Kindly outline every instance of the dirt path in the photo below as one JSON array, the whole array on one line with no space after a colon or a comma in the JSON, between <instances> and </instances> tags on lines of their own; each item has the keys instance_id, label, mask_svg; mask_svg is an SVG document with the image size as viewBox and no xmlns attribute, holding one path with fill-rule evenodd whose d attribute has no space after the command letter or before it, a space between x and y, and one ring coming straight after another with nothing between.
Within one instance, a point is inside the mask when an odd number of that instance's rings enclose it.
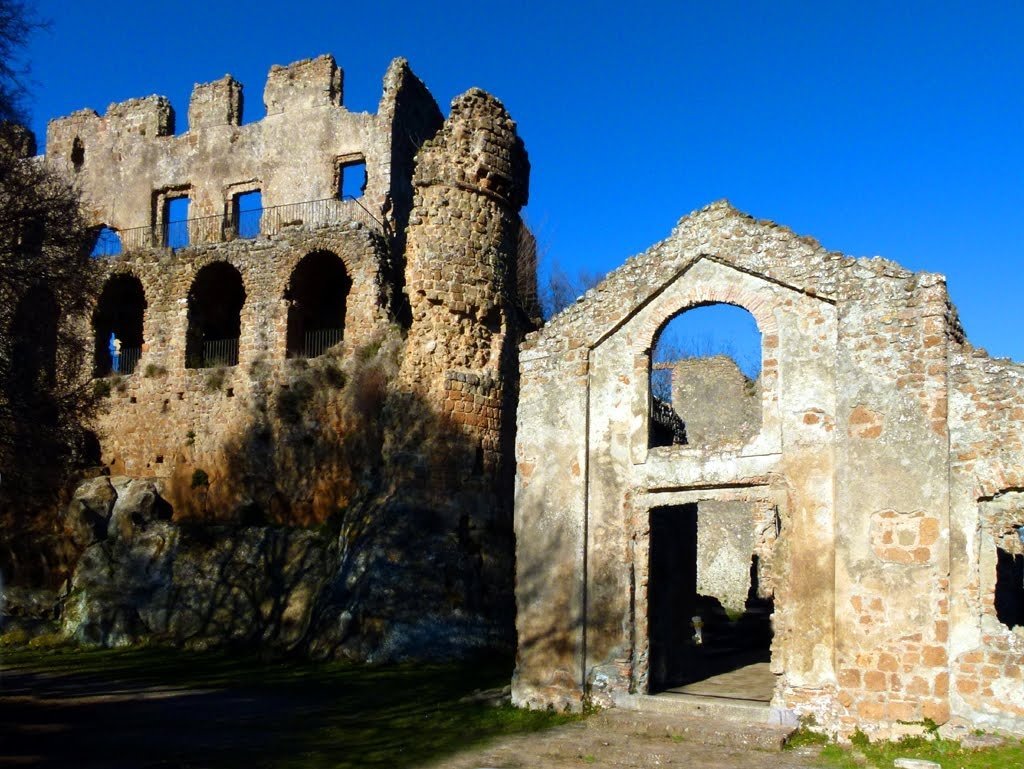
<instances>
[{"instance_id":1,"label":"dirt path","mask_svg":"<svg viewBox=\"0 0 1024 769\"><path fill-rule=\"evenodd\" d=\"M648 727L637 727L638 715L617 711L607 711L580 722L558 727L542 733L501 739L483 748L470 750L431 766L435 769L559 769L590 767L602 769L628 769L665 766L690 767L697 769L810 769L821 766L815 749L775 752L749 747L722 747L701 743L695 736L670 735L664 730L665 720L654 715ZM734 736L742 742L744 727L718 722L713 729L721 736ZM703 729L698 719L682 719L690 722L698 733Z\"/></svg>"}]
</instances>

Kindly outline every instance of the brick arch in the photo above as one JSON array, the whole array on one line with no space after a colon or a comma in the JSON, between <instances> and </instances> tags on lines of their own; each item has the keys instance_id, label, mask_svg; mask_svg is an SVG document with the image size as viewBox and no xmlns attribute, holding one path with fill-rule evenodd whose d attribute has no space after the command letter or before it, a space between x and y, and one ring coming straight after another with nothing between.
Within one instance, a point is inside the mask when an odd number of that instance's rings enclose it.
<instances>
[{"instance_id":1,"label":"brick arch","mask_svg":"<svg viewBox=\"0 0 1024 769\"><path fill-rule=\"evenodd\" d=\"M120 354L116 373L132 373L141 356L145 343L145 327L148 304L146 286L139 276L128 267L109 271L91 308L91 325L94 339L93 360L93 376L103 376L115 370L109 349L110 335L115 334L120 343Z\"/></svg>"},{"instance_id":2,"label":"brick arch","mask_svg":"<svg viewBox=\"0 0 1024 769\"><path fill-rule=\"evenodd\" d=\"M762 347L769 337L777 336L778 324L773 312L773 306L760 295L740 287L702 280L694 283L683 302L678 308L666 315L653 317L644 322L638 331L638 337L645 340L649 351L660 333L673 319L690 310L717 304L726 304L738 307L749 312L754 319L762 338Z\"/></svg>"},{"instance_id":3,"label":"brick arch","mask_svg":"<svg viewBox=\"0 0 1024 769\"><path fill-rule=\"evenodd\" d=\"M245 308L252 303L252 295L247 289L244 273L231 259L210 259L197 268L186 295L188 318L185 345L185 368L205 368L214 365L236 365L239 361L239 349L243 328L242 319Z\"/></svg>"},{"instance_id":4,"label":"brick arch","mask_svg":"<svg viewBox=\"0 0 1024 769\"><path fill-rule=\"evenodd\" d=\"M347 319L348 300L353 286L353 280L343 258L334 250L319 248L309 252L296 263L290 274L284 295L287 306L286 331L286 354L290 357L316 357L342 340Z\"/></svg>"}]
</instances>

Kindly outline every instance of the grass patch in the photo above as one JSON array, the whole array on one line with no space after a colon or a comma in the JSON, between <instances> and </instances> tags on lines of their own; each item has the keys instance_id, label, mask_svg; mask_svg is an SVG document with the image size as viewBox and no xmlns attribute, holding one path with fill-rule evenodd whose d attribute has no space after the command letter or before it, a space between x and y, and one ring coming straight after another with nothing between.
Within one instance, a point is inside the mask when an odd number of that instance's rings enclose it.
<instances>
[{"instance_id":1,"label":"grass patch","mask_svg":"<svg viewBox=\"0 0 1024 769\"><path fill-rule=\"evenodd\" d=\"M140 708L154 705L133 706L134 718L152 733L150 745L137 734L125 741L103 729L99 734L88 724L63 735L64 749L100 759L105 751L122 761L124 745L137 745L140 753L158 748L164 760L197 761L207 767L302 767L306 769L416 766L502 735L539 731L580 717L497 706L465 699L476 690L505 687L511 675L510 661L489 659L450 665L368 666L336 662L322 663L225 652L190 653L154 647L119 650L88 650L65 648L2 650L0 663L5 671L26 670L65 674L78 682L97 675L120 686L173 686L206 693L196 697L216 697L219 692L267 703L266 710L242 719L228 709L207 727L200 718L196 737L168 741L158 721ZM110 722L128 730L123 719ZM196 699L197 713L204 700Z\"/></svg>"},{"instance_id":2,"label":"grass patch","mask_svg":"<svg viewBox=\"0 0 1024 769\"><path fill-rule=\"evenodd\" d=\"M821 745L820 758L826 766L836 769L891 769L896 758L914 758L936 762L944 769L1004 769L1024 766L1024 740L1008 742L1005 746L973 749L963 747L956 741L924 736L906 737L896 741L882 741L872 742L862 735L850 744L835 744L820 735L801 728L787 743L788 749Z\"/></svg>"}]
</instances>

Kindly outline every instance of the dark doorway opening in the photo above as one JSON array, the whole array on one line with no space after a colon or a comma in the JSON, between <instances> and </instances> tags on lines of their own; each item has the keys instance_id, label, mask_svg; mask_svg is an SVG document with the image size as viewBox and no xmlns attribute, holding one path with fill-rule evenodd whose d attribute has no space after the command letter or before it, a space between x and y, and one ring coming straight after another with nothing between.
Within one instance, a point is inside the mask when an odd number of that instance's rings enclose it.
<instances>
[{"instance_id":1,"label":"dark doorway opening","mask_svg":"<svg viewBox=\"0 0 1024 769\"><path fill-rule=\"evenodd\" d=\"M94 343L94 377L101 377L113 373L128 375L133 374L141 356L143 341L143 316L147 305L141 282L133 275L119 274L111 277L105 284L93 316ZM113 357L112 338L117 340L115 347L118 359L115 367Z\"/></svg>"},{"instance_id":2,"label":"dark doorway opening","mask_svg":"<svg viewBox=\"0 0 1024 769\"><path fill-rule=\"evenodd\" d=\"M241 276L236 268L226 262L215 262L202 268L197 275L188 294L188 329L186 343L186 368L201 368L238 365L240 331L240 313L245 300L245 292Z\"/></svg>"},{"instance_id":3,"label":"dark doorway opening","mask_svg":"<svg viewBox=\"0 0 1024 769\"><path fill-rule=\"evenodd\" d=\"M287 357L315 358L343 339L348 294L352 284L342 261L338 256L328 251L318 251L309 254L302 259L293 271L285 297L289 301L287 332Z\"/></svg>"},{"instance_id":4,"label":"dark doorway opening","mask_svg":"<svg viewBox=\"0 0 1024 769\"><path fill-rule=\"evenodd\" d=\"M997 547L996 581L994 603L997 617L1002 624L1011 629L1018 626L1024 626L1024 555L1010 552L1001 548Z\"/></svg>"},{"instance_id":5,"label":"dark doorway opening","mask_svg":"<svg viewBox=\"0 0 1024 769\"><path fill-rule=\"evenodd\" d=\"M729 610L714 596L701 594L698 589L698 568L701 519L698 503L651 509L650 514L649 580L648 587L649 693L671 692L764 701L770 698L774 682L768 668L771 652L773 599L760 597L758 555L751 553L749 557L750 586L742 611Z\"/></svg>"}]
</instances>

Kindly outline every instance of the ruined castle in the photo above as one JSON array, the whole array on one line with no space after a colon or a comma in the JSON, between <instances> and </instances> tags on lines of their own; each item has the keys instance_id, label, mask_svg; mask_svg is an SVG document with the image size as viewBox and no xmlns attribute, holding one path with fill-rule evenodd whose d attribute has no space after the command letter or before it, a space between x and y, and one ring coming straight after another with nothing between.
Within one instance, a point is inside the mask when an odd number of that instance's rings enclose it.
<instances>
[{"instance_id":1,"label":"ruined castle","mask_svg":"<svg viewBox=\"0 0 1024 769\"><path fill-rule=\"evenodd\" d=\"M158 527L186 523L228 526L218 537L241 542L253 527L296 526L279 546L316 566L290 584L276 623L291 611L304 634L334 564L333 600L350 604L340 637L363 638L354 654L367 657L366 633L384 638L405 604L409 615L477 619L511 631L511 457L519 341L537 321L534 263L519 212L527 200L529 163L514 123L498 100L475 88L455 99L447 119L403 59L390 64L377 114L349 112L342 104L343 75L329 55L270 70L264 93L266 117L242 123L242 86L230 77L194 87L186 131L175 133L175 116L166 98L154 96L111 105L102 117L87 109L49 123L45 161L73 178L96 236L95 262L104 280L82 334L92 341L94 381L104 398L94 429L105 474L77 494L69 530L92 561L91 545L106 542L102 573L109 574L118 500L156 494L174 511L170 524L144 513ZM72 635L103 643L165 633L182 640L201 634L245 636L249 610L225 609L218 630L204 630L174 607L159 579L142 603L110 612L101 604L121 601L100 578L91 581L80 564L71 589L80 597ZM232 575L267 555L268 540L260 534L245 551L195 570ZM145 562L186 547L175 528L164 533L175 546L133 543L129 524L123 546L143 546ZM165 566L164 583L180 581L184 553ZM147 479L149 492L131 491L131 479ZM324 534L321 544L301 538L314 528ZM248 593L270 589L257 578Z\"/></svg>"},{"instance_id":2,"label":"ruined castle","mask_svg":"<svg viewBox=\"0 0 1024 769\"><path fill-rule=\"evenodd\" d=\"M475 89L455 99L447 119L402 59L390 65L377 114L351 113L342 106L342 73L329 56L271 69L264 94L266 118L242 124L242 86L230 78L195 86L183 134L166 99L153 96L54 120L48 131L46 162L74 178L97 235L97 263L105 281L81 333L92 341L94 381L106 400L95 427L104 474L87 481L71 504L68 527L83 553L64 606L67 633L104 644L158 636L198 645L227 637L371 659L461 636L485 645L516 621L515 702L533 707L658 706L718 671L749 668L765 682L761 718L784 722L810 716L830 732L890 734L954 720L1024 732L1024 369L968 345L940 275L911 273L886 260L850 258L719 202L683 218L672 232L537 331L535 267L519 212L527 199L529 166L514 124L498 100ZM750 312L761 334L761 375L747 381L730 360L674 361L671 398L652 397L652 348L672 317L718 302Z\"/></svg>"}]
</instances>

